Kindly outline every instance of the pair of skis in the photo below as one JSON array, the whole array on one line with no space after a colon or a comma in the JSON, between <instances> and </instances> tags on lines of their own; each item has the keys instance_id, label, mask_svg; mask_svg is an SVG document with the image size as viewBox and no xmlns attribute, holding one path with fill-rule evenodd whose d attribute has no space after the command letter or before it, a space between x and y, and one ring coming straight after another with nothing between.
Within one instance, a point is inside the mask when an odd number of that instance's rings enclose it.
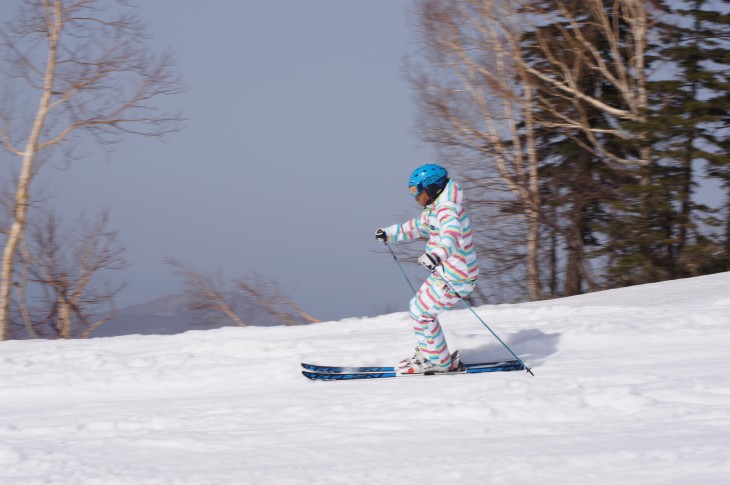
<instances>
[{"instance_id":1,"label":"pair of skis","mask_svg":"<svg viewBox=\"0 0 730 485\"><path fill-rule=\"evenodd\" d=\"M317 365L305 363L300 364L303 368L302 374L312 380L322 380L326 381L345 380L372 379L403 377L447 376L459 374L471 374L491 372L500 372L525 370L523 363L518 360L505 360L505 361L465 364L453 371L442 373L410 374L401 374L393 367L372 366L358 367L332 366Z\"/></svg>"}]
</instances>

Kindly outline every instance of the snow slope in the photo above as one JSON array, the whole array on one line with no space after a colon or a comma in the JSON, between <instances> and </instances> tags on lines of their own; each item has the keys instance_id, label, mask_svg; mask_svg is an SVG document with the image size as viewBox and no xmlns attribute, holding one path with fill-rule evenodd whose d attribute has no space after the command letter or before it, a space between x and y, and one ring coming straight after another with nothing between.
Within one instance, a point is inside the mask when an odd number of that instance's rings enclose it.
<instances>
[{"instance_id":1,"label":"snow slope","mask_svg":"<svg viewBox=\"0 0 730 485\"><path fill-rule=\"evenodd\" d=\"M730 272L711 276L609 291L546 302L479 307L478 313L534 369L535 378L521 372L353 382L310 382L300 375L299 361L332 364L391 364L411 351L413 340L405 313L298 327L228 328L169 336L130 336L78 341L13 341L0 343L0 484L19 484L453 484L718 484L730 481L730 351ZM442 320L452 349L461 348L466 361L507 357L507 353L470 313L462 310L447 313Z\"/></svg>"}]
</instances>

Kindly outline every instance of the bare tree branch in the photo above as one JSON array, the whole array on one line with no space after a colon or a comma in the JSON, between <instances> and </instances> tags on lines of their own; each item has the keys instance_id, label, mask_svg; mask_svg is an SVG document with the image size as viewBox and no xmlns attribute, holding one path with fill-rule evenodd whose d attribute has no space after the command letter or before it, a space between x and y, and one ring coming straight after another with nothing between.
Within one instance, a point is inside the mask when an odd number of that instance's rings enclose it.
<instances>
[{"instance_id":1,"label":"bare tree branch","mask_svg":"<svg viewBox=\"0 0 730 485\"><path fill-rule=\"evenodd\" d=\"M175 274L183 279L185 292L187 299L187 309L204 313L223 316L240 326L247 326L238 315L236 303L243 301L249 310L263 309L281 323L287 325L296 325L306 323L319 323L320 321L303 310L301 306L289 298L285 296L278 284L274 281L255 273L251 277L234 280L234 284L238 292L232 291L226 291L223 279L220 274L212 275L198 272L172 258L168 258L166 262L172 267Z\"/></svg>"},{"instance_id":2,"label":"bare tree branch","mask_svg":"<svg viewBox=\"0 0 730 485\"><path fill-rule=\"evenodd\" d=\"M237 287L247 295L250 299L263 307L267 312L286 325L296 325L302 323L302 321L309 323L321 323L321 321L310 315L302 309L302 307L289 298L285 296L280 287L275 281L266 278L259 274L255 273L252 277L236 280Z\"/></svg>"},{"instance_id":3,"label":"bare tree branch","mask_svg":"<svg viewBox=\"0 0 730 485\"><path fill-rule=\"evenodd\" d=\"M221 314L241 328L247 326L235 311L235 305L227 295L220 278L214 278L195 271L174 258L167 258L166 263L172 267L175 274L183 279L186 297L188 301L187 306L188 310L206 313L212 312Z\"/></svg>"}]
</instances>

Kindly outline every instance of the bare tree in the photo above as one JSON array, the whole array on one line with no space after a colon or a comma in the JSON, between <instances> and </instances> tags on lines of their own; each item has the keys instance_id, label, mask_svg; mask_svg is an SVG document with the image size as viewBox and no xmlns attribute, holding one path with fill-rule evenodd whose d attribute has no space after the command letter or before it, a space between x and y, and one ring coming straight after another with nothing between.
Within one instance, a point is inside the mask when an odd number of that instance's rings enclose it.
<instances>
[{"instance_id":1,"label":"bare tree","mask_svg":"<svg viewBox=\"0 0 730 485\"><path fill-rule=\"evenodd\" d=\"M239 317L236 311L238 305L235 300L235 296L225 290L225 284L220 274L213 276L207 275L196 271L173 258L169 258L166 262L172 267L175 274L183 279L185 294L187 298L187 309L204 314L207 319L218 322L222 318L229 319L240 327L245 327L246 323Z\"/></svg>"},{"instance_id":2,"label":"bare tree","mask_svg":"<svg viewBox=\"0 0 730 485\"><path fill-rule=\"evenodd\" d=\"M286 296L275 281L254 273L252 277L236 279L233 283L237 291L227 291L225 281L220 273L212 275L198 272L170 257L166 262L172 267L175 274L183 279L185 292L187 299L187 309L202 313L209 323L219 323L223 320L229 320L242 327L246 325L239 316L239 311L244 307L249 310L263 310L273 317L276 321L286 325L294 325L306 323L319 323L320 321L303 310L301 306Z\"/></svg>"},{"instance_id":3,"label":"bare tree","mask_svg":"<svg viewBox=\"0 0 730 485\"><path fill-rule=\"evenodd\" d=\"M280 285L273 280L266 278L260 274L254 273L253 277L235 280L237 287L248 296L250 300L255 302L261 306L271 315L279 321L287 325L295 325L303 323L321 323L321 321L307 313L301 306L286 296L281 289Z\"/></svg>"},{"instance_id":4,"label":"bare tree","mask_svg":"<svg viewBox=\"0 0 730 485\"><path fill-rule=\"evenodd\" d=\"M125 250L118 242L118 232L108 229L109 213L105 211L92 221L82 216L72 230L64 230L61 220L52 212L45 213L37 223L32 223L29 228L29 249L23 253L29 260L29 281L40 286L46 294L45 316L38 322L44 330L60 338L87 337L96 329L116 316L114 297L124 288L123 284L114 285L101 284L97 281L102 272L124 269L127 265L124 255ZM24 309L24 296L21 292L21 305ZM28 326L28 315L24 320Z\"/></svg>"},{"instance_id":5,"label":"bare tree","mask_svg":"<svg viewBox=\"0 0 730 485\"><path fill-rule=\"evenodd\" d=\"M133 14L125 1L79 0L23 0L15 18L0 28L0 52L4 57L4 92L0 106L0 146L18 159L20 166L11 218L3 251L0 275L0 340L5 339L8 326L13 270L16 254L26 228L32 181L40 169L41 154L59 147L69 160L73 158L75 144L84 133L107 149L127 134L159 136L180 128L181 117L159 111L154 103L160 96L178 93L182 90L170 54L154 55L148 52L146 33L138 17ZM36 107L34 114L21 111L16 104Z\"/></svg>"}]
</instances>

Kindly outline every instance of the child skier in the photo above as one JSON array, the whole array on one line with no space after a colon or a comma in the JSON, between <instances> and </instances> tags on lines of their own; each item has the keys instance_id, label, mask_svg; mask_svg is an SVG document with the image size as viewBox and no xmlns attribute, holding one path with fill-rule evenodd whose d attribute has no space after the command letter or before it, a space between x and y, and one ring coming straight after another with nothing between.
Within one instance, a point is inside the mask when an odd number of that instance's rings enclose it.
<instances>
[{"instance_id":1,"label":"child skier","mask_svg":"<svg viewBox=\"0 0 730 485\"><path fill-rule=\"evenodd\" d=\"M426 251L417 261L432 272L410 302L410 314L418 345L414 356L403 360L397 365L399 373L410 374L430 372L448 372L459 368L459 353L450 354L443 331L436 316L458 303L459 299L445 282L444 277L454 290L463 298L473 291L478 275L477 257L472 242L472 225L463 207L464 199L463 190L459 184L449 178L446 170L437 164L426 164L416 169L408 180L409 191L423 210L419 216L404 223L376 230L375 238L383 243L409 240L419 237L427 237Z\"/></svg>"}]
</instances>

